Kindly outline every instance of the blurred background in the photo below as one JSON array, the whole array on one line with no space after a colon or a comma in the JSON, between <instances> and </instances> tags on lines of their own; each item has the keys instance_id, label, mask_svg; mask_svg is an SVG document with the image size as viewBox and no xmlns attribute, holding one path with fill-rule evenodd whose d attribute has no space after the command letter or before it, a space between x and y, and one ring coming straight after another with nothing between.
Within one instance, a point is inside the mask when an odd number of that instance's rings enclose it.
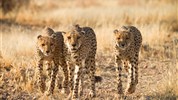
<instances>
[{"instance_id":1,"label":"blurred background","mask_svg":"<svg viewBox=\"0 0 178 100\"><path fill-rule=\"evenodd\" d=\"M104 77L102 83L97 84L97 92L98 92L96 100L106 100L110 99L115 100L117 95L116 86L116 76L114 68L114 49L113 51L114 43L113 30L125 25L132 25L137 27L141 31L143 38L143 42L140 54L139 71L140 75L139 77L140 81L138 89L134 95L128 98L128 100L176 100L178 93L178 78L177 80L178 72L178 0L0 0L0 75L0 99L3 98L9 99L14 98L23 98L31 100L32 99L44 99L43 95L39 93L35 94L38 91L35 76L29 74L35 73L36 69L35 48L36 50L36 37L43 32L44 27L48 26L52 28L56 31L66 31L69 26L76 23L82 26L88 26L93 28L96 34L98 43L96 62L97 68L96 74ZM54 100L62 100L66 97L57 93L59 92L55 92ZM30 76L31 80L27 80ZM46 97L45 99L50 99Z\"/></svg>"},{"instance_id":2,"label":"blurred background","mask_svg":"<svg viewBox=\"0 0 178 100\"><path fill-rule=\"evenodd\" d=\"M165 48L168 48L167 44L163 42L168 41L171 39L172 43L178 41L174 38L178 30L178 13L177 0L109 0L111 1L105 0L52 0L54 1L46 0L1 0L0 3L1 6L0 19L2 26L5 24L14 25L18 25L30 28L44 28L46 25L60 31L61 30L65 30L69 25L77 23L83 26L89 26L95 29L97 35L101 35L97 37L101 42L98 43L101 49L110 49L106 47L112 44L112 37L106 42L104 38L111 36L113 30L118 28L123 25L133 25L139 28L143 35L143 41L145 49L151 44L152 46L156 44L163 43Z\"/></svg>"},{"instance_id":3,"label":"blurred background","mask_svg":"<svg viewBox=\"0 0 178 100\"><path fill-rule=\"evenodd\" d=\"M86 24L94 27L111 26L115 25L115 26L123 24L131 24L142 25L157 24L161 25L167 23L172 24L177 23L177 0L109 0L111 1L105 0L52 0L54 1L46 0L1 0L1 19L9 19L9 20L24 24L44 26L47 25L54 25L52 26L63 25L61 26L67 25L70 23L78 23L86 25ZM176 30L174 25L174 29L172 26L172 30Z\"/></svg>"}]
</instances>

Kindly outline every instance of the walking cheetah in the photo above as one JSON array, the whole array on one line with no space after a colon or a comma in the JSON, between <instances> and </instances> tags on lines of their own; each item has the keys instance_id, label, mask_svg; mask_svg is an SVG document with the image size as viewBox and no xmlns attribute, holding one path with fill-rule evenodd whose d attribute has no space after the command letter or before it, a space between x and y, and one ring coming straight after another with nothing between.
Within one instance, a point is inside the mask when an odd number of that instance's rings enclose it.
<instances>
[{"instance_id":1,"label":"walking cheetah","mask_svg":"<svg viewBox=\"0 0 178 100\"><path fill-rule=\"evenodd\" d=\"M55 32L50 28L46 28L44 34L37 37L37 47L38 61L39 79L40 89L44 94L44 91L47 95L53 94L53 92L55 85L56 76L58 72L58 66L60 65L62 67L64 75L63 85L63 89L66 90L67 90L68 86L68 74L67 65L64 56L63 45L64 47L63 37L61 32ZM50 63L52 62L54 63L49 65L55 65L53 66L47 66L49 67L45 69L48 71L48 75L45 75L43 70L45 70L43 65L44 65L46 61ZM46 84L45 85L46 76L49 76L50 80L50 83L47 91L45 92Z\"/></svg>"},{"instance_id":2,"label":"walking cheetah","mask_svg":"<svg viewBox=\"0 0 178 100\"><path fill-rule=\"evenodd\" d=\"M140 32L136 27L132 26L123 26L118 30L114 30L115 44L115 61L118 73L118 94L123 94L122 85L121 75L122 69L122 62L125 68L128 73L128 82L127 87L125 93L126 94L131 94L135 92L136 86L138 83L138 62L139 52L141 45L142 41L142 37Z\"/></svg>"},{"instance_id":3,"label":"walking cheetah","mask_svg":"<svg viewBox=\"0 0 178 100\"><path fill-rule=\"evenodd\" d=\"M94 32L92 28L88 27L81 27L78 25L73 25L70 30L71 31L65 32L63 32L64 42L66 45L66 47L70 53L71 60L74 65L74 67L70 67L70 81L71 93L69 97L71 97L74 99L75 99L79 98L79 94L82 95L83 93L83 79L85 74L88 74L90 79L90 85L91 87L90 96L93 97L95 96L95 61L95 57L97 46L96 37ZM79 91L80 89L80 93ZM74 68L76 69L73 69Z\"/></svg>"}]
</instances>

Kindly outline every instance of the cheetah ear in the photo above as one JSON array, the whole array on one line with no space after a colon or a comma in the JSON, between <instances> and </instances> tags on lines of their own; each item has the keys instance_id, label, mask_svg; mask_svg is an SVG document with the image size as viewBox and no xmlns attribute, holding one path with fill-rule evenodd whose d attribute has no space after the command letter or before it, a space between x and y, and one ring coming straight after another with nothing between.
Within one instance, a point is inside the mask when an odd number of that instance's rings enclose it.
<instances>
[{"instance_id":1,"label":"cheetah ear","mask_svg":"<svg viewBox=\"0 0 178 100\"><path fill-rule=\"evenodd\" d=\"M56 39L56 34L52 34L51 37L55 39Z\"/></svg>"},{"instance_id":2,"label":"cheetah ear","mask_svg":"<svg viewBox=\"0 0 178 100\"><path fill-rule=\"evenodd\" d=\"M45 27L45 31L50 37L54 32L54 30L53 29L49 27Z\"/></svg>"},{"instance_id":3,"label":"cheetah ear","mask_svg":"<svg viewBox=\"0 0 178 100\"><path fill-rule=\"evenodd\" d=\"M80 32L83 34L85 34L85 31L83 30Z\"/></svg>"},{"instance_id":4,"label":"cheetah ear","mask_svg":"<svg viewBox=\"0 0 178 100\"><path fill-rule=\"evenodd\" d=\"M113 31L116 35L118 32L118 30L116 29Z\"/></svg>"},{"instance_id":5,"label":"cheetah ear","mask_svg":"<svg viewBox=\"0 0 178 100\"><path fill-rule=\"evenodd\" d=\"M39 39L43 36L41 35L39 35L38 34L37 39Z\"/></svg>"},{"instance_id":6,"label":"cheetah ear","mask_svg":"<svg viewBox=\"0 0 178 100\"><path fill-rule=\"evenodd\" d=\"M61 32L63 36L67 33L63 31Z\"/></svg>"},{"instance_id":7,"label":"cheetah ear","mask_svg":"<svg viewBox=\"0 0 178 100\"><path fill-rule=\"evenodd\" d=\"M122 31L129 32L131 32L130 28L127 27L129 26L123 26L121 27Z\"/></svg>"},{"instance_id":8,"label":"cheetah ear","mask_svg":"<svg viewBox=\"0 0 178 100\"><path fill-rule=\"evenodd\" d=\"M77 31L82 31L81 26L80 28L79 24L75 24L74 26Z\"/></svg>"},{"instance_id":9,"label":"cheetah ear","mask_svg":"<svg viewBox=\"0 0 178 100\"><path fill-rule=\"evenodd\" d=\"M132 30L131 29L127 29L128 32L131 33L132 33Z\"/></svg>"}]
</instances>

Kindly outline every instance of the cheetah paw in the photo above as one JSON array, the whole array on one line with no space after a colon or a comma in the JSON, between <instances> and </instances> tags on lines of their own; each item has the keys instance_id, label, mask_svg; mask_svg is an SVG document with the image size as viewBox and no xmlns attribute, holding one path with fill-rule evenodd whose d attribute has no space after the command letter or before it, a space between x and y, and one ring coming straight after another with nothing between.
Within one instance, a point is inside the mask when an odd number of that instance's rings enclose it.
<instances>
[{"instance_id":1,"label":"cheetah paw","mask_svg":"<svg viewBox=\"0 0 178 100\"><path fill-rule=\"evenodd\" d=\"M71 100L72 98L72 93L69 93L66 100Z\"/></svg>"},{"instance_id":2,"label":"cheetah paw","mask_svg":"<svg viewBox=\"0 0 178 100\"><path fill-rule=\"evenodd\" d=\"M69 100L80 100L80 99L72 96L69 98L73 98L71 99Z\"/></svg>"},{"instance_id":3,"label":"cheetah paw","mask_svg":"<svg viewBox=\"0 0 178 100\"><path fill-rule=\"evenodd\" d=\"M134 93L136 89L136 85L132 85L134 86L127 88L125 94L130 94Z\"/></svg>"},{"instance_id":4,"label":"cheetah paw","mask_svg":"<svg viewBox=\"0 0 178 100\"><path fill-rule=\"evenodd\" d=\"M66 88L62 88L61 93L65 94L69 94L70 92L70 90Z\"/></svg>"},{"instance_id":5,"label":"cheetah paw","mask_svg":"<svg viewBox=\"0 0 178 100\"><path fill-rule=\"evenodd\" d=\"M117 95L118 100L126 100L126 96L124 94L121 94Z\"/></svg>"},{"instance_id":6,"label":"cheetah paw","mask_svg":"<svg viewBox=\"0 0 178 100\"><path fill-rule=\"evenodd\" d=\"M81 100L78 98L74 98L71 100Z\"/></svg>"},{"instance_id":7,"label":"cheetah paw","mask_svg":"<svg viewBox=\"0 0 178 100\"><path fill-rule=\"evenodd\" d=\"M135 85L139 84L138 83L138 80L135 80Z\"/></svg>"},{"instance_id":8,"label":"cheetah paw","mask_svg":"<svg viewBox=\"0 0 178 100\"><path fill-rule=\"evenodd\" d=\"M83 91L81 91L80 94L81 97L83 95Z\"/></svg>"},{"instance_id":9,"label":"cheetah paw","mask_svg":"<svg viewBox=\"0 0 178 100\"><path fill-rule=\"evenodd\" d=\"M48 91L47 91L44 93L46 96L50 96L52 94Z\"/></svg>"},{"instance_id":10,"label":"cheetah paw","mask_svg":"<svg viewBox=\"0 0 178 100\"><path fill-rule=\"evenodd\" d=\"M73 93L70 92L69 95L68 95L66 100L80 100L79 96L77 99L73 94Z\"/></svg>"},{"instance_id":11,"label":"cheetah paw","mask_svg":"<svg viewBox=\"0 0 178 100\"><path fill-rule=\"evenodd\" d=\"M123 91L121 90L117 92L119 93L117 94L123 94Z\"/></svg>"},{"instance_id":12,"label":"cheetah paw","mask_svg":"<svg viewBox=\"0 0 178 100\"><path fill-rule=\"evenodd\" d=\"M94 92L90 91L89 96L93 98L94 97L96 97L96 94Z\"/></svg>"}]
</instances>

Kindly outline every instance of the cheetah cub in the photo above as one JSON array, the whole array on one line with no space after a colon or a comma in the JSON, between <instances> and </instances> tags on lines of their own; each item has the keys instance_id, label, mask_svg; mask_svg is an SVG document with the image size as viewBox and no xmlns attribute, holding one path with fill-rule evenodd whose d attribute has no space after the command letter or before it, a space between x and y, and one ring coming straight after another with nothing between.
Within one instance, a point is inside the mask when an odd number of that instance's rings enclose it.
<instances>
[{"instance_id":1,"label":"cheetah cub","mask_svg":"<svg viewBox=\"0 0 178 100\"><path fill-rule=\"evenodd\" d=\"M67 47L68 51L70 54L71 62L75 65L72 67L70 67L70 81L71 93L69 96L69 98L76 99L78 99L80 94L81 96L83 93L83 79L85 74L88 74L90 79L90 86L91 90L89 94L90 94L91 98L95 96L95 69L96 71L95 64L95 57L97 46L96 38L95 33L92 28L88 27L81 27L78 25L73 25L69 31L63 33L64 38L64 42L66 45L66 49Z\"/></svg>"},{"instance_id":2,"label":"cheetah cub","mask_svg":"<svg viewBox=\"0 0 178 100\"><path fill-rule=\"evenodd\" d=\"M123 65L125 69L128 73L127 82L127 87L125 93L126 94L130 94L134 93L136 89L136 85L138 84L138 62L139 52L142 42L142 37L140 32L136 27L132 26L123 26L119 29L114 30L115 44L115 61L117 69L118 77L118 85L117 90L118 88L118 94L123 94L122 85L121 72L122 74L122 67Z\"/></svg>"},{"instance_id":3,"label":"cheetah cub","mask_svg":"<svg viewBox=\"0 0 178 100\"><path fill-rule=\"evenodd\" d=\"M61 32L55 32L50 28L46 27L43 35L39 35L37 38L37 49L38 69L39 73L38 73L40 89L42 93L44 93L48 95L53 94L53 91L55 87L55 84L56 76L58 72L59 64L62 67L64 75L63 86L64 90L68 91L67 90L68 86L68 73L67 66L66 62L64 58L63 47L64 43L63 42L63 37ZM46 84L45 82L48 77L50 83L49 84L47 91L45 92L46 88ZM46 62L51 63L53 63L48 65L55 65L53 66L47 66L49 67L45 69L44 65ZM47 74L44 72L47 71Z\"/></svg>"}]
</instances>

